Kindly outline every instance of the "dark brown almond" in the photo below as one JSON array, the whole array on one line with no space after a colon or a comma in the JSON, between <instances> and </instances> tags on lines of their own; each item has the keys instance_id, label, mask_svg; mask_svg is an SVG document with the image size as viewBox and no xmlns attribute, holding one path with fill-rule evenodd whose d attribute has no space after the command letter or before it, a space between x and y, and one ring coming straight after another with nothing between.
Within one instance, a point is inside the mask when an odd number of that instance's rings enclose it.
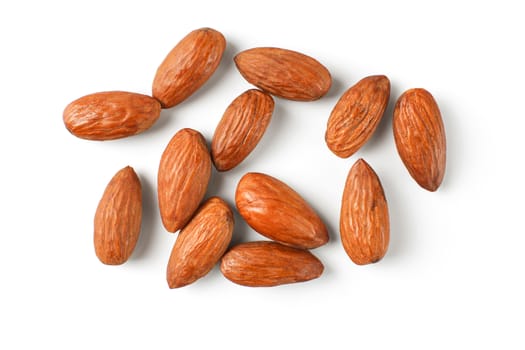
<instances>
[{"instance_id":1,"label":"dark brown almond","mask_svg":"<svg viewBox=\"0 0 525 350\"><path fill-rule=\"evenodd\" d=\"M324 267L320 260L308 251L283 245L276 242L266 241L258 241L239 244L228 251L222 258L220 268L223 275L228 279L235 283L246 286L255 287L266 287L299 282L303 282L317 278L322 274Z\"/></svg>"}]
</instances>

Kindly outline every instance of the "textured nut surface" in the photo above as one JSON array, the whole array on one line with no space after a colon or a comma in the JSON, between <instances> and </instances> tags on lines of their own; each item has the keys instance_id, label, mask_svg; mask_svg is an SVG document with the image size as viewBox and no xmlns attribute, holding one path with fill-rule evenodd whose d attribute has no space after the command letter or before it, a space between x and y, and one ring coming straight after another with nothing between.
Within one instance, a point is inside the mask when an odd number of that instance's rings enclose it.
<instances>
[{"instance_id":1,"label":"textured nut surface","mask_svg":"<svg viewBox=\"0 0 525 350\"><path fill-rule=\"evenodd\" d=\"M384 113L387 106L390 94L390 81L385 75L377 75L364 78L346 91L340 98L333 109L328 120L325 138L327 145L332 152L338 156L344 158L348 158L360 149L370 138L376 129Z\"/></svg>"},{"instance_id":2,"label":"textured nut surface","mask_svg":"<svg viewBox=\"0 0 525 350\"><path fill-rule=\"evenodd\" d=\"M276 242L266 241L258 241L239 244L228 251L222 258L220 268L223 275L233 282L241 285L255 287L273 286L306 281L317 278L322 274L324 267L320 260L307 250L300 249L286 246Z\"/></svg>"},{"instance_id":3,"label":"textured nut surface","mask_svg":"<svg viewBox=\"0 0 525 350\"><path fill-rule=\"evenodd\" d=\"M131 167L127 166L116 173L107 186L99 203L95 214L94 223L94 244L96 255L102 263L109 265L118 265L126 262L134 250L140 234L142 214L142 201L141 184L139 178Z\"/></svg>"},{"instance_id":4,"label":"textured nut surface","mask_svg":"<svg viewBox=\"0 0 525 350\"><path fill-rule=\"evenodd\" d=\"M243 93L235 99L228 107L224 113L215 131L211 145L211 152L213 161L217 170L224 171L232 169L244 160L252 151L256 146L264 134L270 122L274 107L274 102L271 96L259 90L252 89Z\"/></svg>"},{"instance_id":5,"label":"textured nut surface","mask_svg":"<svg viewBox=\"0 0 525 350\"><path fill-rule=\"evenodd\" d=\"M220 62L226 46L226 41L223 35L219 32L210 28L201 28L191 32L180 41L170 52L158 68L153 82L152 91L152 96L159 100L163 108L170 108L180 103L187 98L203 85L212 75L216 70Z\"/></svg>"},{"instance_id":6,"label":"textured nut surface","mask_svg":"<svg viewBox=\"0 0 525 350\"><path fill-rule=\"evenodd\" d=\"M240 180L236 189L235 200L239 213L254 230L267 237L285 244L309 249L318 247L328 242L329 238L326 227L318 215L300 195L282 181L268 175L260 173L247 173Z\"/></svg>"},{"instance_id":7,"label":"textured nut surface","mask_svg":"<svg viewBox=\"0 0 525 350\"><path fill-rule=\"evenodd\" d=\"M363 159L359 159L352 167L348 174L343 194L340 216L340 233L343 246L346 252L353 262L359 265L374 263L383 258L388 248L390 233L389 214L384 192L377 174Z\"/></svg>"},{"instance_id":8,"label":"textured nut surface","mask_svg":"<svg viewBox=\"0 0 525 350\"><path fill-rule=\"evenodd\" d=\"M173 136L163 153L160 162L158 173L158 198L160 213L164 227L170 232L175 232L185 225L198 207L205 194L211 174L211 158L204 137L196 130L186 128L180 130Z\"/></svg>"},{"instance_id":9,"label":"textured nut surface","mask_svg":"<svg viewBox=\"0 0 525 350\"><path fill-rule=\"evenodd\" d=\"M260 47L243 51L237 54L234 59L236 66L243 77L250 83L265 91L277 96L291 100L304 101L310 101L319 99L327 93L331 86L332 81L329 71L320 63L311 57L298 52L280 48L268 47Z\"/></svg>"},{"instance_id":10,"label":"textured nut surface","mask_svg":"<svg viewBox=\"0 0 525 350\"><path fill-rule=\"evenodd\" d=\"M66 127L72 134L80 138L91 140L109 140L121 138L134 135L149 129L156 121L159 118L161 109L159 102L150 96L130 92L120 91L105 91L84 96L70 103L65 109L63 113L63 120Z\"/></svg>"},{"instance_id":11,"label":"textured nut surface","mask_svg":"<svg viewBox=\"0 0 525 350\"><path fill-rule=\"evenodd\" d=\"M232 212L225 201L217 197L212 197L203 204L192 219L180 232L173 247L170 257L167 269L167 281L170 288L176 288L184 286L194 282L208 273L220 259L225 252L231 240L234 226L234 221Z\"/></svg>"},{"instance_id":12,"label":"textured nut surface","mask_svg":"<svg viewBox=\"0 0 525 350\"><path fill-rule=\"evenodd\" d=\"M445 131L440 111L436 102L429 92L420 88L407 90L399 98L394 109L393 128L395 141L398 152L409 173L418 184L429 191L436 191L442 182L445 173L446 163L446 142Z\"/></svg>"}]
</instances>

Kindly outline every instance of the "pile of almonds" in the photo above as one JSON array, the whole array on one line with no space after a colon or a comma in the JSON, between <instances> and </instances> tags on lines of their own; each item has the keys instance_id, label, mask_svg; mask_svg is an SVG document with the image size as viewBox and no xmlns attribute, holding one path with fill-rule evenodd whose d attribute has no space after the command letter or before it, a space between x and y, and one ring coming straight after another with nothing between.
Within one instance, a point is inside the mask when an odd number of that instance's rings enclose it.
<instances>
[{"instance_id":1,"label":"pile of almonds","mask_svg":"<svg viewBox=\"0 0 525 350\"><path fill-rule=\"evenodd\" d=\"M310 280L320 276L324 268L322 262L309 251L327 243L329 239L327 228L313 208L293 189L278 179L263 173L247 173L240 179L235 192L236 209L251 228L269 239L230 246L234 225L234 217L231 209L223 199L215 197L204 200L213 165L219 171L228 171L242 162L258 144L271 120L275 103L272 96L299 101L314 101L324 96L330 88L332 80L329 71L318 61L301 53L280 48L260 47L240 52L233 58L238 69L245 79L259 89L247 90L231 102L215 130L210 151L201 132L187 128L179 130L168 143L162 155L158 170L157 189L161 219L166 231L179 232L167 265L167 281L170 289L185 286L206 275L219 261L222 274L231 281L245 286L270 286ZM90 140L110 140L135 135L151 127L159 117L161 109L175 107L201 87L218 68L227 43L222 33L209 28L201 28L191 32L174 47L159 67L153 81L152 96L122 91L99 92L79 98L65 108L63 118L66 128L75 136ZM445 131L438 106L431 94L423 89L411 89L402 94L394 105L393 128L397 150L409 173L420 186L430 191L436 191L443 179L446 160ZM354 263L361 265L378 262L387 252L390 234L388 206L379 177L365 160L359 158L350 169L342 195L340 218L340 232L343 248ZM116 173L107 186L96 210L94 222L94 242L96 255L102 263L110 265L124 264L131 255L139 237L142 217L142 197L140 180L132 168L127 166ZM343 93L329 116L325 138L328 148L339 157L348 158L360 149L371 137L385 112L390 96L390 81L385 75L367 76Z\"/></svg>"}]
</instances>

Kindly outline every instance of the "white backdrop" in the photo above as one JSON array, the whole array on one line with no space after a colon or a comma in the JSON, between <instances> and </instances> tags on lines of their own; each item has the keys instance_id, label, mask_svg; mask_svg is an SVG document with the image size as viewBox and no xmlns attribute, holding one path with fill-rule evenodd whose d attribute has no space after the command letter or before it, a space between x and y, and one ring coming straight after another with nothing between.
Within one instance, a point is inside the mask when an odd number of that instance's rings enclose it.
<instances>
[{"instance_id":1,"label":"white backdrop","mask_svg":"<svg viewBox=\"0 0 525 350\"><path fill-rule=\"evenodd\" d=\"M354 1L344 2L121 1L57 2L13 1L0 4L0 79L2 131L1 143L2 225L0 240L1 297L0 302L0 349L52 348L57 349L279 348L434 349L469 347L523 349L524 280L523 175L523 95L524 91L523 12L510 1L472 3L452 1ZM239 51L257 46L277 46L304 52L321 61L331 72L335 83L326 97L316 102L295 102L278 99L270 127L255 151L237 169L221 174L214 173L207 195L220 195L232 205L237 180L248 171L266 172L286 182L304 196L320 214L330 229L330 243L313 251L325 263L325 272L318 280L272 288L247 288L230 283L216 267L209 275L187 287L170 291L165 280L166 264L176 235L166 233L161 224L156 199L156 173L161 153L172 135L183 126L200 130L209 141L228 103L250 86L238 73L231 58ZM69 102L88 93L107 90L125 90L149 94L155 70L172 47L191 30L208 25L224 33L228 43L221 66L205 87L179 106L163 111L157 125L141 135L111 142L89 142L71 136L63 126L62 111ZM391 123L392 105L403 91L413 87L426 87L439 102L447 134L448 156L446 178L437 193L425 192L410 178L395 150ZM366 159L381 177L389 205L391 218L391 245L383 261L369 266L355 266L345 254L337 232L340 200L347 171L360 156ZM94 210L107 183L116 171L127 165L133 166L142 180L145 209L141 236L132 258L120 267L103 266L95 257L92 240ZM388 111L371 141L350 159L339 159L328 150L323 139L327 118L339 95L360 79L371 74L386 74L393 85ZM237 217L233 243L261 238Z\"/></svg>"}]
</instances>

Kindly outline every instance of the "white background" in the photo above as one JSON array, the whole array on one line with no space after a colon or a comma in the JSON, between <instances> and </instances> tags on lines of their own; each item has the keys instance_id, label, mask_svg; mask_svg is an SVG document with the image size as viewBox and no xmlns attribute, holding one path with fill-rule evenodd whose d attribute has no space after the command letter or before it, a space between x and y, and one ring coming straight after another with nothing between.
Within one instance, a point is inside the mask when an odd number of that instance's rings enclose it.
<instances>
[{"instance_id":1,"label":"white background","mask_svg":"<svg viewBox=\"0 0 525 350\"><path fill-rule=\"evenodd\" d=\"M239 2L221 1L76 1L5 1L0 6L1 180L2 215L0 241L0 349L166 349L185 348L278 349L282 348L407 349L477 348L524 349L524 300L523 155L525 54L523 12L517 2L401 1L322 1L279 1ZM320 60L331 72L335 83L326 97L316 102L295 102L278 99L271 125L255 151L237 169L220 175L214 172L208 195L220 195L231 204L238 179L247 171L261 171L280 178L301 193L321 215L330 229L330 243L313 251L325 263L325 272L318 280L273 288L247 288L230 283L216 267L209 275L187 287L170 291L164 278L167 261L176 235L166 233L161 224L156 199L156 173L161 153L172 135L183 126L200 130L209 141L226 105L250 86L238 73L231 58L238 52L256 46L278 46L303 52ZM90 142L73 137L63 126L62 111L71 100L96 91L125 90L149 94L155 70L172 47L189 31L208 25L223 33L229 42L219 70L203 88L179 106L163 111L157 125L140 135L112 142ZM395 151L391 125L392 104L403 91L413 87L426 87L439 102L447 134L448 157L445 181L436 193L425 192L411 179ZM338 234L338 212L346 174L358 156L366 159L381 177L389 205L391 218L391 245L385 258L376 265L355 266L344 253ZM127 165L133 166L143 181L144 217L141 236L132 258L120 267L103 266L94 255L92 237L94 211L107 183L116 171ZM325 121L339 96L359 79L372 74L387 74L393 86L388 111L370 142L349 160L335 157L324 144ZM262 238L237 217L234 243Z\"/></svg>"}]
</instances>

